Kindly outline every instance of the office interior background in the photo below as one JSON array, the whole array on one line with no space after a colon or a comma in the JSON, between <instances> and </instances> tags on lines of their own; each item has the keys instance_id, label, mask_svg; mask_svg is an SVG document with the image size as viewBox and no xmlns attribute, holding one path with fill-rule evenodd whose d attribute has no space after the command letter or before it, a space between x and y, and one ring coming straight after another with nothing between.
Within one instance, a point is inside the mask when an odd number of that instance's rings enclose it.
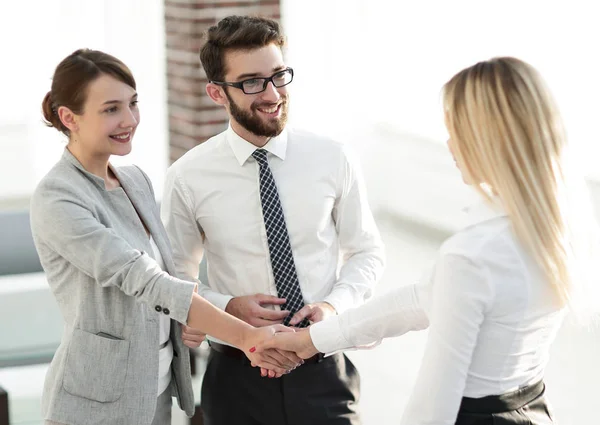
<instances>
[{"instance_id":1,"label":"office interior background","mask_svg":"<svg viewBox=\"0 0 600 425\"><path fill-rule=\"evenodd\" d=\"M59 158L67 140L60 133L43 125L40 104L50 87L52 74L59 61L77 48L86 47L107 51L129 65L138 82L141 116L132 154L112 161L117 164L136 163L149 174L160 202L166 167L183 152L227 127L224 113L203 96L205 80L198 61L201 31L228 14L259 14L280 19L288 38L285 62L294 69L289 125L327 134L353 146L360 155L372 207L386 243L388 267L378 291L383 292L418 279L423 268L434 259L438 245L461 226L463 208L475 200L472 190L465 187L446 149L440 89L451 76L464 67L494 56L516 56L537 67L553 90L596 206L600 206L599 135L596 124L600 115L600 56L596 43L600 38L595 2L582 0L506 0L499 2L448 0L267 0L225 1L173 0L31 0L0 3L0 42L3 51L0 72L0 349L0 386L7 391L11 424L42 424L39 402L47 358L60 339L60 318L41 272L30 267L30 259L19 259L28 230L24 226L30 196L39 180ZM548 393L559 424L592 423L595 417L595 384L600 381L600 332L578 327L568 319L554 344L547 375ZM387 341L372 351L348 353L362 372L362 409L365 425L397 423L417 373L427 331Z\"/></svg>"}]
</instances>

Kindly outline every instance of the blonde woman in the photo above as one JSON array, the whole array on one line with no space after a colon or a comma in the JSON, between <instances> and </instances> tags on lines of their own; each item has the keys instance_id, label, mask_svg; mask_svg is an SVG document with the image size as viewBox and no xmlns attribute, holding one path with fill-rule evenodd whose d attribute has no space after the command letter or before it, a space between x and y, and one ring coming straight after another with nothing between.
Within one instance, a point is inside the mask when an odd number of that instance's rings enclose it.
<instances>
[{"instance_id":1,"label":"blonde woman","mask_svg":"<svg viewBox=\"0 0 600 425\"><path fill-rule=\"evenodd\" d=\"M513 58L497 58L476 64L456 74L444 87L445 120L450 136L449 147L466 183L475 187L482 197L482 204L469 209L471 224L444 243L434 268L420 284L405 287L295 334L279 334L258 348L277 347L296 351L301 357L364 345L389 337L429 327L429 338L417 381L401 423L407 425L442 424L551 424L553 420L545 399L543 377L550 346L562 321L566 308L577 304L584 275L581 260L589 250L584 240L593 230L590 209L578 197L584 190L583 182L571 181L566 152L566 140L559 115L550 94L539 75L530 65Z\"/></svg>"}]
</instances>

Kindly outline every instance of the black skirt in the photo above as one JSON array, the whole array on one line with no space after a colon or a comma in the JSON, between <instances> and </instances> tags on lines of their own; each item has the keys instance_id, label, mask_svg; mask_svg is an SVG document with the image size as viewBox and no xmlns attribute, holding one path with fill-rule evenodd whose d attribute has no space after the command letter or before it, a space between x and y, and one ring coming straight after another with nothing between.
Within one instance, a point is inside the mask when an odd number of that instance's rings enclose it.
<instances>
[{"instance_id":1,"label":"black skirt","mask_svg":"<svg viewBox=\"0 0 600 425\"><path fill-rule=\"evenodd\" d=\"M545 384L541 381L510 393L497 396L489 396L481 398L471 398L463 397L455 425L550 425L554 422L545 398Z\"/></svg>"}]
</instances>

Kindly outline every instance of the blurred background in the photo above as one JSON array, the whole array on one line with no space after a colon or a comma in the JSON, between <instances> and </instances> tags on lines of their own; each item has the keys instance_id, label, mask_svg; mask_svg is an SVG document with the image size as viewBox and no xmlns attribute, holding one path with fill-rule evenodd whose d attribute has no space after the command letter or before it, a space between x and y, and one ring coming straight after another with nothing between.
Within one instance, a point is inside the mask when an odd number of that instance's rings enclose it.
<instances>
[{"instance_id":1,"label":"blurred background","mask_svg":"<svg viewBox=\"0 0 600 425\"><path fill-rule=\"evenodd\" d=\"M251 0L241 1L155 0L33 0L0 2L0 41L2 48L0 76L0 334L0 425L8 407L11 424L41 424L39 397L47 364L60 339L61 320L32 247L28 221L29 197L38 182L60 156L66 141L60 133L43 125L40 106L57 63L77 48L86 47L107 51L126 62L137 79L142 122L136 134L133 153L113 162L138 164L149 174L160 202L166 167L186 151L227 127L226 114L203 94L206 79L199 65L198 53L203 30L229 14L257 14L281 20L288 37L286 63L295 69L289 125L329 135L352 145L361 155L371 205L386 243L389 264L379 292L415 281L446 237L461 227L462 209L471 203L474 195L464 186L446 149L440 94L441 86L457 71L480 60L501 55L514 55L534 65L544 75L560 106L572 144L578 152L596 206L600 201L600 176L597 164L600 148L597 124L600 113L600 54L596 45L600 37L595 2L580 0L506 0L499 2L468 0ZM580 329L567 320L555 342L547 376L548 391L559 424L594 423L595 383L600 381L600 334L593 329ZM361 371L363 387L362 409L365 425L397 424L417 373L427 332L421 332L386 342L373 351L349 353ZM200 349L196 387L200 382L204 349ZM174 422L187 423L175 413Z\"/></svg>"}]
</instances>

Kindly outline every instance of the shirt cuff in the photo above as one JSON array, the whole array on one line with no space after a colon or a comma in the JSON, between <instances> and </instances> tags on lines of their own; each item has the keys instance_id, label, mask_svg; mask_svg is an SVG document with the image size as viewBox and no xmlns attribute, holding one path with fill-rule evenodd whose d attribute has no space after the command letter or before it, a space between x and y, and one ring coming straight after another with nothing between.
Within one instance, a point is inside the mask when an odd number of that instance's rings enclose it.
<instances>
[{"instance_id":1,"label":"shirt cuff","mask_svg":"<svg viewBox=\"0 0 600 425\"><path fill-rule=\"evenodd\" d=\"M338 315L351 308L355 307L354 299L353 299L352 295L342 288L334 289L328 296L323 299L323 301L328 303L334 307Z\"/></svg>"},{"instance_id":2,"label":"shirt cuff","mask_svg":"<svg viewBox=\"0 0 600 425\"><path fill-rule=\"evenodd\" d=\"M213 291L211 291L204 294L204 298L212 304L222 310L225 311L226 306L233 297L234 296L221 294Z\"/></svg>"},{"instance_id":3,"label":"shirt cuff","mask_svg":"<svg viewBox=\"0 0 600 425\"><path fill-rule=\"evenodd\" d=\"M310 336L316 349L320 352L326 354L352 347L352 345L344 336L340 324L339 316L335 316L325 320L314 324L309 327Z\"/></svg>"}]
</instances>

